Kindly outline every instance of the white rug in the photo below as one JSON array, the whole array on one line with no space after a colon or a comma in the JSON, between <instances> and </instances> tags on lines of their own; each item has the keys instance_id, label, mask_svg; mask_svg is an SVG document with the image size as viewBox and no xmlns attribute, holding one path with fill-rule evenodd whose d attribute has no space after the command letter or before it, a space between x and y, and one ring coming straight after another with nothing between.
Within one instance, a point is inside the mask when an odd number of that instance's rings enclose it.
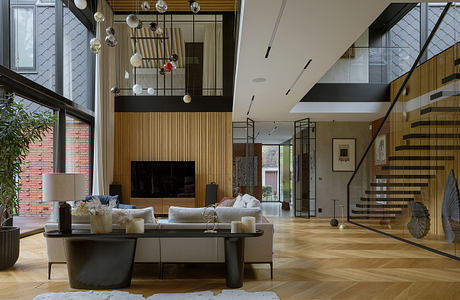
<instances>
[{"instance_id":1,"label":"white rug","mask_svg":"<svg viewBox=\"0 0 460 300\"><path fill-rule=\"evenodd\" d=\"M156 294L144 299L143 295L131 294L129 292L115 291L92 291L84 292L50 293L42 294L37 296L32 300L161 300L180 300L184 299L191 300L236 300L240 299L257 300L280 300L276 293L272 292L260 292L250 293L243 290L222 290L222 292L215 297L213 291L207 291L191 293L168 293Z\"/></svg>"}]
</instances>

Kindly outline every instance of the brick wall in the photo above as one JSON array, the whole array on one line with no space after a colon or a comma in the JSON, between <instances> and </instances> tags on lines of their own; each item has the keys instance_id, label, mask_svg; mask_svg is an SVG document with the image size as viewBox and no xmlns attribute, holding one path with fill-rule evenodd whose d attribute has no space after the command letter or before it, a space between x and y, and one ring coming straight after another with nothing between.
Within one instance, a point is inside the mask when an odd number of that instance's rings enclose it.
<instances>
[{"instance_id":1,"label":"brick wall","mask_svg":"<svg viewBox=\"0 0 460 300\"><path fill-rule=\"evenodd\" d=\"M22 184L22 188L19 194L20 200L19 216L50 216L52 209L52 203L48 202L42 202L42 173L53 173L53 132L51 131L44 136L42 141L38 141L31 145L29 153L22 166L22 172L20 178ZM81 123L68 122L66 128L66 172L85 173L85 186L87 191L89 191L89 125Z\"/></svg>"}]
</instances>

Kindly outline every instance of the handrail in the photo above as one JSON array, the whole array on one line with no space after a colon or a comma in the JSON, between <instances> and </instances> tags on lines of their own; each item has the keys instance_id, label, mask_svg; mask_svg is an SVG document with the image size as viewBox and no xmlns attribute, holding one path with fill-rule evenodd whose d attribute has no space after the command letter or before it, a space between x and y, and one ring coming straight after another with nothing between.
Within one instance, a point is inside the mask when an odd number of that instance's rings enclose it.
<instances>
[{"instance_id":1,"label":"handrail","mask_svg":"<svg viewBox=\"0 0 460 300\"><path fill-rule=\"evenodd\" d=\"M448 2L442 12L430 34L424 44L418 55L411 68L407 74L403 82L389 108L385 115L376 132L372 138L370 142L351 177L347 185L347 221L350 222L350 194L349 187L352 181L356 175L363 162L371 148L376 138L382 129L391 113L407 83L415 70L422 57L429 45L432 39L436 33L444 18L452 4L452 2Z\"/></svg>"}]
</instances>

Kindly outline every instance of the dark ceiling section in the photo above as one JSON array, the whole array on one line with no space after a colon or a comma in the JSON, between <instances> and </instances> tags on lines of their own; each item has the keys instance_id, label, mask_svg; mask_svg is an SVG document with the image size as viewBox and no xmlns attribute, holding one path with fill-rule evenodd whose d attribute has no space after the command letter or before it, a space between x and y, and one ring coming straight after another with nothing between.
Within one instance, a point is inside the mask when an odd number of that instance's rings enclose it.
<instances>
[{"instance_id":1,"label":"dark ceiling section","mask_svg":"<svg viewBox=\"0 0 460 300\"><path fill-rule=\"evenodd\" d=\"M386 102L390 101L390 89L388 84L358 83L318 83L304 96L300 102Z\"/></svg>"}]
</instances>

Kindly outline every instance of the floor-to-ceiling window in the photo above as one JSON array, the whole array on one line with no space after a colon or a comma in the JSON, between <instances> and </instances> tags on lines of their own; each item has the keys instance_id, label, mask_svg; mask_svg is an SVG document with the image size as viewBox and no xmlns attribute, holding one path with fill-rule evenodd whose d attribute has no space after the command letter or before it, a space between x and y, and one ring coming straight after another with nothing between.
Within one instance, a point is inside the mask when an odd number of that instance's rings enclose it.
<instances>
[{"instance_id":1,"label":"floor-to-ceiling window","mask_svg":"<svg viewBox=\"0 0 460 300\"><path fill-rule=\"evenodd\" d=\"M58 172L73 172L84 173L86 177L86 189L90 194L92 179L92 135L94 120L94 69L95 55L90 52L87 41L94 33L94 21L91 13L85 13L92 18L74 15L74 6L71 11L65 6L70 2L59 0L1 0L0 5L0 27L3 34L0 39L0 90L15 94L15 101L22 102L28 112L43 111L53 111L59 118L54 129L44 136L42 140L32 144L26 160L22 166L20 201L19 217L48 217L52 211L52 205L41 202L41 179L43 173Z\"/></svg>"}]
</instances>

